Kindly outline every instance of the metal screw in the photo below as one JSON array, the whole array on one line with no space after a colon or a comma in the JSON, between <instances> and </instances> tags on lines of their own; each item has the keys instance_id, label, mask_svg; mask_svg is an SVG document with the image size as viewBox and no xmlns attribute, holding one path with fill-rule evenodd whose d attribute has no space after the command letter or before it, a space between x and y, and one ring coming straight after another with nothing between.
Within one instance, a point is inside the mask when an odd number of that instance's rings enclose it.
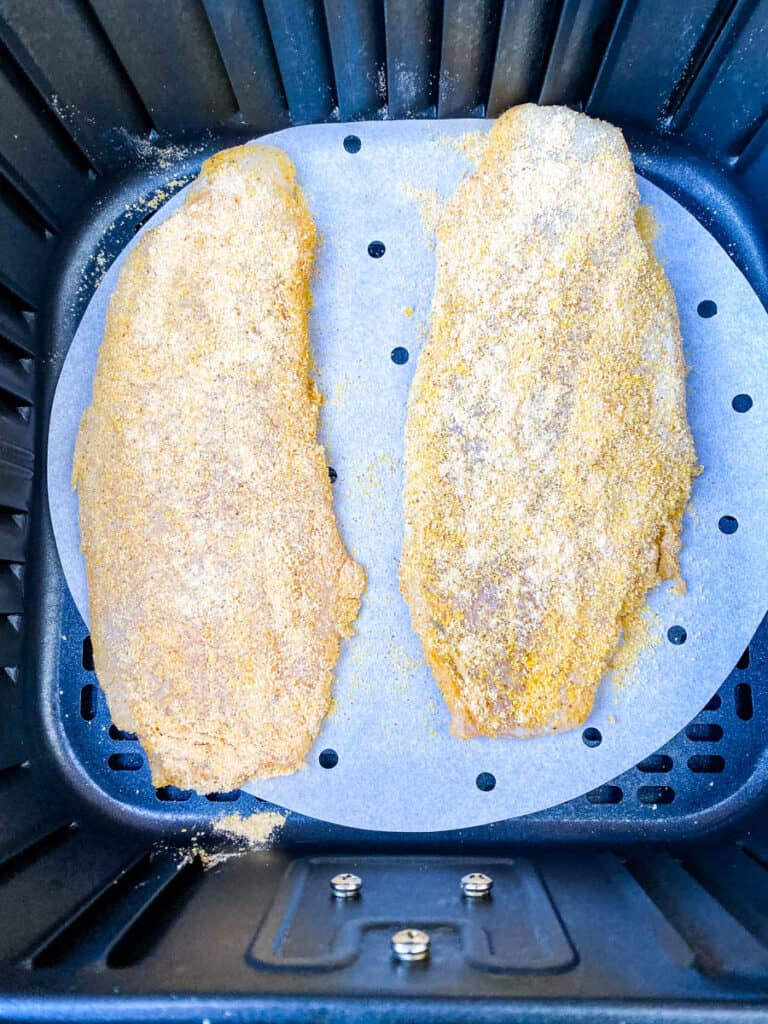
<instances>
[{"instance_id":1,"label":"metal screw","mask_svg":"<svg viewBox=\"0 0 768 1024\"><path fill-rule=\"evenodd\" d=\"M333 894L336 898L347 899L359 895L362 887L362 879L357 875L350 873L341 873L334 876L330 881L330 887Z\"/></svg>"},{"instance_id":2,"label":"metal screw","mask_svg":"<svg viewBox=\"0 0 768 1024\"><path fill-rule=\"evenodd\" d=\"M395 957L404 961L416 961L425 959L429 956L430 944L430 936L425 932L418 929L406 928L394 934L391 940L392 950Z\"/></svg>"},{"instance_id":3,"label":"metal screw","mask_svg":"<svg viewBox=\"0 0 768 1024\"><path fill-rule=\"evenodd\" d=\"M474 898L481 898L489 895L493 886L493 879L486 874L479 872L472 872L462 877L460 884L463 895Z\"/></svg>"}]
</instances>

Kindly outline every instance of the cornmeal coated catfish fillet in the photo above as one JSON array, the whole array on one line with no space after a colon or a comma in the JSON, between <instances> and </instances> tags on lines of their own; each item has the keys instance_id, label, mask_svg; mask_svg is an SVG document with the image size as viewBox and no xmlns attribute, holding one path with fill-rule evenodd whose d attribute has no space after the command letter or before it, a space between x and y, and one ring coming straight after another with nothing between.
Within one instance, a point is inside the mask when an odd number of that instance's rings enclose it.
<instances>
[{"instance_id":1,"label":"cornmeal coated catfish fillet","mask_svg":"<svg viewBox=\"0 0 768 1024\"><path fill-rule=\"evenodd\" d=\"M494 124L482 161L446 204L438 231L436 280L429 337L419 362L409 400L406 436L404 540L400 572L402 589L429 662L452 713L452 731L459 736L528 736L570 729L584 722L626 624L637 619L648 588L678 573L681 521L697 466L685 408L685 369L674 294L641 226L649 220L638 212L638 191L629 152L618 129L569 110L526 105L511 109Z\"/></svg>"},{"instance_id":2,"label":"cornmeal coated catfish fillet","mask_svg":"<svg viewBox=\"0 0 768 1024\"><path fill-rule=\"evenodd\" d=\"M90 406L81 423L74 465L74 484L79 488L81 536L86 561L95 666L117 727L137 733L148 756L154 784L228 791L248 779L288 774L301 766L327 712L340 641L352 632L366 578L347 554L335 523L326 458L317 438L320 396L310 377L308 315L315 232L290 159L278 149L254 144L225 151L206 162L183 207L141 240L124 265L111 302Z\"/></svg>"}]
</instances>

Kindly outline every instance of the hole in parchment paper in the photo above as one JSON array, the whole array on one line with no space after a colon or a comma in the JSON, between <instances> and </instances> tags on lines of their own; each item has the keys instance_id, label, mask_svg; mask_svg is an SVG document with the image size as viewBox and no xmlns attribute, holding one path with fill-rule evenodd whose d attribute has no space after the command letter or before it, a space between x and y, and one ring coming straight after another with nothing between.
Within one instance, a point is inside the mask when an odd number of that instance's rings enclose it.
<instances>
[{"instance_id":1,"label":"hole in parchment paper","mask_svg":"<svg viewBox=\"0 0 768 1024\"><path fill-rule=\"evenodd\" d=\"M386 248L383 242L376 240L369 242L367 251L370 257L376 259L380 259L385 254Z\"/></svg>"},{"instance_id":2,"label":"hole in parchment paper","mask_svg":"<svg viewBox=\"0 0 768 1024\"><path fill-rule=\"evenodd\" d=\"M338 476L337 472L334 467L328 467L329 476L331 483L336 482Z\"/></svg>"},{"instance_id":3,"label":"hole in parchment paper","mask_svg":"<svg viewBox=\"0 0 768 1024\"><path fill-rule=\"evenodd\" d=\"M398 365L403 365L407 363L409 359L409 353L406 348L398 346L392 350L391 355L392 362Z\"/></svg>"},{"instance_id":4,"label":"hole in parchment paper","mask_svg":"<svg viewBox=\"0 0 768 1024\"><path fill-rule=\"evenodd\" d=\"M591 791L586 794L586 799L593 804L616 804L620 803L623 797L623 792L621 788L614 785L606 784Z\"/></svg>"},{"instance_id":5,"label":"hole in parchment paper","mask_svg":"<svg viewBox=\"0 0 768 1024\"><path fill-rule=\"evenodd\" d=\"M346 136L343 141L343 145L346 152L351 154L355 154L359 152L361 148L361 139L357 136L352 134Z\"/></svg>"},{"instance_id":6,"label":"hole in parchment paper","mask_svg":"<svg viewBox=\"0 0 768 1024\"><path fill-rule=\"evenodd\" d=\"M108 760L109 768L116 771L136 771L142 768L142 758L139 754L131 753L115 753L110 756Z\"/></svg>"},{"instance_id":7,"label":"hole in parchment paper","mask_svg":"<svg viewBox=\"0 0 768 1024\"><path fill-rule=\"evenodd\" d=\"M84 638L82 646L82 665L85 670L94 672L95 668L93 653L92 643L90 635Z\"/></svg>"},{"instance_id":8,"label":"hole in parchment paper","mask_svg":"<svg viewBox=\"0 0 768 1024\"><path fill-rule=\"evenodd\" d=\"M718 310L715 302L711 300L702 300L697 307L697 311L700 317L707 319L716 315Z\"/></svg>"},{"instance_id":9,"label":"hole in parchment paper","mask_svg":"<svg viewBox=\"0 0 768 1024\"><path fill-rule=\"evenodd\" d=\"M736 532L739 526L738 521L736 518L730 515L724 515L719 520L718 525L719 529L723 534L730 535Z\"/></svg>"},{"instance_id":10,"label":"hole in parchment paper","mask_svg":"<svg viewBox=\"0 0 768 1024\"><path fill-rule=\"evenodd\" d=\"M675 792L673 788L668 786L640 786L637 791L638 800L643 804L648 805L662 805L671 804L675 797Z\"/></svg>"},{"instance_id":11,"label":"hole in parchment paper","mask_svg":"<svg viewBox=\"0 0 768 1024\"><path fill-rule=\"evenodd\" d=\"M589 727L582 732L582 739L585 745L589 747L596 747L600 745L602 741L602 734L597 728Z\"/></svg>"},{"instance_id":12,"label":"hole in parchment paper","mask_svg":"<svg viewBox=\"0 0 768 1024\"><path fill-rule=\"evenodd\" d=\"M336 751L331 748L327 748L320 752L318 760L321 766L326 769L333 769L338 763L339 757Z\"/></svg>"},{"instance_id":13,"label":"hole in parchment paper","mask_svg":"<svg viewBox=\"0 0 768 1024\"><path fill-rule=\"evenodd\" d=\"M478 789L484 792L490 792L496 787L496 778L492 773L486 772L481 772L476 779L476 785Z\"/></svg>"},{"instance_id":14,"label":"hole in parchment paper","mask_svg":"<svg viewBox=\"0 0 768 1024\"><path fill-rule=\"evenodd\" d=\"M88 684L82 688L80 698L80 714L84 721L91 721L95 718L97 711L97 690L95 685Z\"/></svg>"},{"instance_id":15,"label":"hole in parchment paper","mask_svg":"<svg viewBox=\"0 0 768 1024\"><path fill-rule=\"evenodd\" d=\"M638 763L637 767L640 772L648 774L668 773L673 767L673 760L669 755L663 754L655 754Z\"/></svg>"},{"instance_id":16,"label":"hole in parchment paper","mask_svg":"<svg viewBox=\"0 0 768 1024\"><path fill-rule=\"evenodd\" d=\"M750 395L744 393L735 396L732 401L732 406L735 411L739 413L747 413L752 407L753 401Z\"/></svg>"},{"instance_id":17,"label":"hole in parchment paper","mask_svg":"<svg viewBox=\"0 0 768 1024\"><path fill-rule=\"evenodd\" d=\"M667 635L670 642L675 645L681 645L685 643L687 638L687 632L681 625L673 625L667 630Z\"/></svg>"},{"instance_id":18,"label":"hole in parchment paper","mask_svg":"<svg viewBox=\"0 0 768 1024\"><path fill-rule=\"evenodd\" d=\"M749 647L747 647L742 654L739 659L737 663L736 667L741 670L745 670L749 668L750 662L750 654Z\"/></svg>"},{"instance_id":19,"label":"hole in parchment paper","mask_svg":"<svg viewBox=\"0 0 768 1024\"><path fill-rule=\"evenodd\" d=\"M686 729L685 734L688 739L694 742L718 742L722 739L723 733L722 727L716 723L705 723L695 722L690 724Z\"/></svg>"},{"instance_id":20,"label":"hole in parchment paper","mask_svg":"<svg viewBox=\"0 0 768 1024\"><path fill-rule=\"evenodd\" d=\"M751 687L745 683L740 683L735 687L734 692L735 708L738 718L744 721L749 721L753 715L753 700Z\"/></svg>"},{"instance_id":21,"label":"hole in parchment paper","mask_svg":"<svg viewBox=\"0 0 768 1024\"><path fill-rule=\"evenodd\" d=\"M725 762L723 758L719 755L704 754L704 755L697 754L688 758L687 765L690 771L697 774L704 773L720 773L724 770Z\"/></svg>"}]
</instances>

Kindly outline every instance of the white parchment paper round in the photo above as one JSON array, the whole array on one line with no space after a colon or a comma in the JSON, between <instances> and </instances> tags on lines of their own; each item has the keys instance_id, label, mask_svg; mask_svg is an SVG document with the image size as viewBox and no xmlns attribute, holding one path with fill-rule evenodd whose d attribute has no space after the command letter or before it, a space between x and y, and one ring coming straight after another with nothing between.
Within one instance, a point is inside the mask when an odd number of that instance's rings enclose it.
<instances>
[{"instance_id":1,"label":"white parchment paper round","mask_svg":"<svg viewBox=\"0 0 768 1024\"><path fill-rule=\"evenodd\" d=\"M703 473L694 483L692 512L686 516L681 564L688 591L678 596L666 585L650 595L659 641L646 649L623 687L604 680L588 724L602 731L602 745L588 749L580 732L532 740L456 740L449 736L449 717L399 593L397 570L402 534L402 448L408 389L427 328L435 257L419 189L447 197L470 166L450 137L488 127L489 121L414 121L297 127L260 140L282 146L293 159L321 236L310 333L324 399L321 434L338 477L334 487L336 513L349 550L368 572L368 585L355 637L346 643L339 663L334 707L304 769L289 777L248 784L245 789L291 809L334 822L370 829L425 831L466 827L540 810L590 791L648 756L689 722L729 674L768 607L768 476L768 317L743 276L707 231L675 201L647 181L638 182L660 225L656 248L676 293L689 366L688 412ZM124 253L107 273L85 313L62 369L50 423L48 477L52 521L65 577L84 620L88 622L87 589L79 536L77 495L70 488L74 442L81 415L90 402L92 381L109 301ZM319 766L318 753L327 747L338 752L338 765L329 771ZM668 626L683 625L688 642L676 647L665 638ZM155 215L144 230L156 225L184 200L183 191ZM747 392L755 404L745 415L732 410L732 398ZM725 536L717 526L723 514L737 517L738 532ZM475 779L483 771L496 776L495 789L481 793ZM705 298L717 303L717 315L705 320L696 311ZM361 151L350 155L342 144L349 133L361 138ZM395 346L409 350L409 362L397 366L390 357ZM386 245L384 257L372 259L366 249L373 239Z\"/></svg>"}]
</instances>

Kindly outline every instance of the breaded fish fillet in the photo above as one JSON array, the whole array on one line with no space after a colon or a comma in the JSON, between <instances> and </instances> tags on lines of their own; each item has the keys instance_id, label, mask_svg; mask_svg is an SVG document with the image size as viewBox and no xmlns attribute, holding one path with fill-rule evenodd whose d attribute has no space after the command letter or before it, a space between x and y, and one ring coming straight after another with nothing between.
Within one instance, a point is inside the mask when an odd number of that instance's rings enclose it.
<instances>
[{"instance_id":1,"label":"breaded fish fillet","mask_svg":"<svg viewBox=\"0 0 768 1024\"><path fill-rule=\"evenodd\" d=\"M619 129L565 109L526 105L510 110L494 124L482 161L446 204L438 232L436 281L429 339L421 356L410 395L406 437L405 528L400 577L414 626L453 716L456 735L525 736L570 729L584 721L627 621L638 613L649 588L678 573L681 520L697 465L685 407L685 371L675 300L668 281L639 225L637 186L630 156Z\"/></svg>"},{"instance_id":2,"label":"breaded fish fillet","mask_svg":"<svg viewBox=\"0 0 768 1024\"><path fill-rule=\"evenodd\" d=\"M182 208L141 240L124 265L111 302L93 390L93 403L82 418L72 479L79 490L81 536L86 561L95 666L117 727L137 732L150 762L154 784L191 787L201 791L231 790L247 779L287 774L300 767L327 713L341 639L351 634L365 582L363 570L347 555L335 523L326 458L317 438L320 395L311 380L307 321L315 232L290 159L280 149L248 144L208 159Z\"/></svg>"}]
</instances>

